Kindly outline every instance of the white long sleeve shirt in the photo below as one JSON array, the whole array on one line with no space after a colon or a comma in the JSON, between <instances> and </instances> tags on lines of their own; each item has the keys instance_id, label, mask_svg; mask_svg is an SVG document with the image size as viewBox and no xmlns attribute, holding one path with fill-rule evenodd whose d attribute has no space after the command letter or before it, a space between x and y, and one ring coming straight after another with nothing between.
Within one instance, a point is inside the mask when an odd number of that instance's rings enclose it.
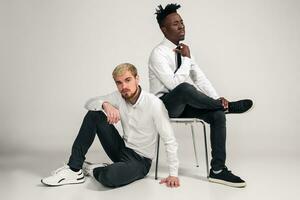
<instances>
[{"instance_id":1,"label":"white long sleeve shirt","mask_svg":"<svg viewBox=\"0 0 300 200\"><path fill-rule=\"evenodd\" d=\"M176 48L176 45L167 39L165 37L164 40L152 50L149 60L148 66L149 70L150 92L154 94L159 97L166 93L167 93L183 82L187 82L190 77L191 79L199 90L205 94L215 99L219 98L219 96L214 88L210 82L200 68L196 63L192 55L191 58L186 57L182 57L182 63L179 69L174 73L176 69L176 61L175 57L176 53L172 50Z\"/></svg>"},{"instance_id":2,"label":"white long sleeve shirt","mask_svg":"<svg viewBox=\"0 0 300 200\"><path fill-rule=\"evenodd\" d=\"M117 91L107 95L95 97L87 101L85 108L92 111L103 111L102 106L103 102L108 102L119 110L120 114L122 128L124 133L123 137L126 147L133 149L134 151L142 156L152 159L155 157L157 133L159 133L165 145L166 149L169 168L169 175L174 176L178 176L178 165L179 165L177 153L178 144L177 144L172 127L169 120L167 111L164 106L161 100L152 94L149 93L142 90L138 99L134 105L130 104L122 98L121 94Z\"/></svg>"}]
</instances>

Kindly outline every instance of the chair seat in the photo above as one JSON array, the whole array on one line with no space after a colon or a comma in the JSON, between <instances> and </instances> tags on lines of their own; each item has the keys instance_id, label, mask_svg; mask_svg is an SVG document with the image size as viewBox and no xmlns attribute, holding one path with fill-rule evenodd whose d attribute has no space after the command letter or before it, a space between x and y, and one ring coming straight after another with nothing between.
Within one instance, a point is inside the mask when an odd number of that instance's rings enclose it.
<instances>
[{"instance_id":1,"label":"chair seat","mask_svg":"<svg viewBox=\"0 0 300 200\"><path fill-rule=\"evenodd\" d=\"M170 122L176 122L181 123L179 122L188 123L198 122L202 122L204 121L197 118L170 118Z\"/></svg>"}]
</instances>

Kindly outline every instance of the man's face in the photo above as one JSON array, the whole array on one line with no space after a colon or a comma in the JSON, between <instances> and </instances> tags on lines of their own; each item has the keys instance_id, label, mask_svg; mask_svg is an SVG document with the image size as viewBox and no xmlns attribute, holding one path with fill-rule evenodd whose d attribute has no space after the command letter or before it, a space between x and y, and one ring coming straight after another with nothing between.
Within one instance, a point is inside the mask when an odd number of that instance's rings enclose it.
<instances>
[{"instance_id":1,"label":"man's face","mask_svg":"<svg viewBox=\"0 0 300 200\"><path fill-rule=\"evenodd\" d=\"M164 20L163 24L161 27L161 29L167 39L176 44L180 43L178 42L184 40L185 36L185 27L182 19L178 13L172 13L168 15L167 16Z\"/></svg>"},{"instance_id":2,"label":"man's face","mask_svg":"<svg viewBox=\"0 0 300 200\"><path fill-rule=\"evenodd\" d=\"M139 80L138 74L135 78L130 71L126 71L123 75L118 76L114 78L115 82L117 86L118 90L121 94L124 99L127 100L131 99L136 93L138 88Z\"/></svg>"}]
</instances>

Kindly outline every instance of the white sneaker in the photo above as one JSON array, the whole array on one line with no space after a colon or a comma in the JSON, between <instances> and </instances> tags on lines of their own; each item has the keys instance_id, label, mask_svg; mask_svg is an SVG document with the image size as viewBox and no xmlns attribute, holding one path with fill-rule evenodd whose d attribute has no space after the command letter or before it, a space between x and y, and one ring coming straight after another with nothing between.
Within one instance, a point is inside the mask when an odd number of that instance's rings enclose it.
<instances>
[{"instance_id":1,"label":"white sneaker","mask_svg":"<svg viewBox=\"0 0 300 200\"><path fill-rule=\"evenodd\" d=\"M104 167L110 164L106 163L93 163L86 161L83 163L82 170L85 176L93 176L93 170L96 168L100 167Z\"/></svg>"},{"instance_id":2,"label":"white sneaker","mask_svg":"<svg viewBox=\"0 0 300 200\"><path fill-rule=\"evenodd\" d=\"M80 170L77 172L72 171L68 165L66 165L54 171L51 176L44 178L41 181L42 183L48 186L57 186L69 184L74 184L83 183L85 180L82 170Z\"/></svg>"}]
</instances>

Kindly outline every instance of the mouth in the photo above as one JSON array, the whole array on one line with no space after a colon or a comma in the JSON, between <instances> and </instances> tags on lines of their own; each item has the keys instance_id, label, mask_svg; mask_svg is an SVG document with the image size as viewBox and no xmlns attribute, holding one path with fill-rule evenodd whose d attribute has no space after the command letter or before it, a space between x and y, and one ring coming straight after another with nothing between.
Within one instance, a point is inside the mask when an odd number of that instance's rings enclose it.
<instances>
[{"instance_id":1,"label":"mouth","mask_svg":"<svg viewBox=\"0 0 300 200\"><path fill-rule=\"evenodd\" d=\"M121 93L125 93L131 91L129 89L125 89L121 91Z\"/></svg>"},{"instance_id":2,"label":"mouth","mask_svg":"<svg viewBox=\"0 0 300 200\"><path fill-rule=\"evenodd\" d=\"M124 91L122 91L121 94L125 96L128 96L130 91L128 90Z\"/></svg>"}]
</instances>

